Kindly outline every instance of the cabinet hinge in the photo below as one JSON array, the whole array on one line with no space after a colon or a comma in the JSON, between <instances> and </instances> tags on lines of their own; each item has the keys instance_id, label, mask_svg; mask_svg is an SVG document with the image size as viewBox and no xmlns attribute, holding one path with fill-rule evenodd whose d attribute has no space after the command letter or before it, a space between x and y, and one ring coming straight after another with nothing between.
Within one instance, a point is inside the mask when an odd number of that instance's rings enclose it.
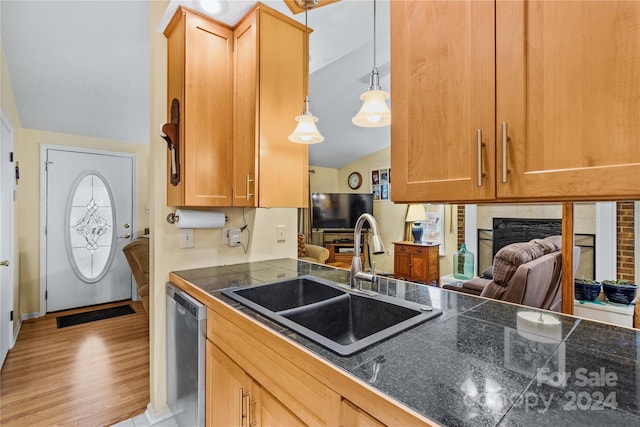
<instances>
[{"instance_id":1,"label":"cabinet hinge","mask_svg":"<svg viewBox=\"0 0 640 427\"><path fill-rule=\"evenodd\" d=\"M12 309L10 312L10 319L8 320L13 321L14 316L14 312Z\"/></svg>"},{"instance_id":2,"label":"cabinet hinge","mask_svg":"<svg viewBox=\"0 0 640 427\"><path fill-rule=\"evenodd\" d=\"M14 160L14 154L15 153L11 152L9 154L9 161L12 163Z\"/></svg>"},{"instance_id":3,"label":"cabinet hinge","mask_svg":"<svg viewBox=\"0 0 640 427\"><path fill-rule=\"evenodd\" d=\"M45 300L49 299L48 298L48 290L45 290Z\"/></svg>"}]
</instances>

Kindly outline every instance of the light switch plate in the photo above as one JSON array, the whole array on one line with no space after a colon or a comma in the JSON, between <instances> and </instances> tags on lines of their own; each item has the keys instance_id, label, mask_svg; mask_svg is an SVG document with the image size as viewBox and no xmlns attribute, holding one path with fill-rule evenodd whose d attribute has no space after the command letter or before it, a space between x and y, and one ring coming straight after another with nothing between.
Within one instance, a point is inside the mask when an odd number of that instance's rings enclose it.
<instances>
[{"instance_id":1,"label":"light switch plate","mask_svg":"<svg viewBox=\"0 0 640 427\"><path fill-rule=\"evenodd\" d=\"M180 237L180 242L179 247L182 248L193 248L194 246L194 229L180 229L179 233Z\"/></svg>"},{"instance_id":2,"label":"light switch plate","mask_svg":"<svg viewBox=\"0 0 640 427\"><path fill-rule=\"evenodd\" d=\"M285 225L277 225L277 242L284 242L285 240Z\"/></svg>"}]
</instances>

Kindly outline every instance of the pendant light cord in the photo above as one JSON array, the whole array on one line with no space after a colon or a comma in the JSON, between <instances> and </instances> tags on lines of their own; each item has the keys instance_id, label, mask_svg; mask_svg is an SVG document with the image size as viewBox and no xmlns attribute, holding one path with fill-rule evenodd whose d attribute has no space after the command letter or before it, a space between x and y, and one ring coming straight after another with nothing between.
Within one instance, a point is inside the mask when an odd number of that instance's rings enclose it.
<instances>
[{"instance_id":1,"label":"pendant light cord","mask_svg":"<svg viewBox=\"0 0 640 427\"><path fill-rule=\"evenodd\" d=\"M373 13L373 67L375 70L376 66L376 0L373 0L373 6L374 4Z\"/></svg>"},{"instance_id":2,"label":"pendant light cord","mask_svg":"<svg viewBox=\"0 0 640 427\"><path fill-rule=\"evenodd\" d=\"M309 51L309 43L308 20L308 8L309 10L308 4L305 4L305 33L306 55L306 60L307 72L306 74L307 86L305 102L305 111L309 111L308 105L309 103L310 86L309 65L310 58ZM303 73L304 75L304 70Z\"/></svg>"}]
</instances>

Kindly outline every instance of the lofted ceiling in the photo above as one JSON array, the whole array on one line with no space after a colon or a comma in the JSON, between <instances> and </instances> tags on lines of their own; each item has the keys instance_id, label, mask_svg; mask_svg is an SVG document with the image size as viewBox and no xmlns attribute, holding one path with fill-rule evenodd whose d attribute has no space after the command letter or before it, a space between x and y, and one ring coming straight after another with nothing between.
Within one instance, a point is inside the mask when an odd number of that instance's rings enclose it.
<instances>
[{"instance_id":1,"label":"lofted ceiling","mask_svg":"<svg viewBox=\"0 0 640 427\"><path fill-rule=\"evenodd\" d=\"M0 0L1 36L22 127L147 144L149 140L149 100L150 44L149 1L120 0L114 1ZM310 110L319 118L318 127L325 138L325 142L310 146L310 164L328 167L339 167L387 147L390 140L390 128L359 128L350 121L362 104L358 97L369 87L369 77L373 64L373 0L343 0L308 11L308 24L314 31L310 38ZM380 71L382 88L389 91L389 0L379 0L377 4L376 62ZM256 1L228 0L228 11L214 18L233 26L253 5ZM197 9L197 5L190 1L171 0L167 10L155 30L161 32L180 4ZM294 15L282 0L262 2L304 24L304 12ZM290 124L293 131L295 123L293 116Z\"/></svg>"}]
</instances>

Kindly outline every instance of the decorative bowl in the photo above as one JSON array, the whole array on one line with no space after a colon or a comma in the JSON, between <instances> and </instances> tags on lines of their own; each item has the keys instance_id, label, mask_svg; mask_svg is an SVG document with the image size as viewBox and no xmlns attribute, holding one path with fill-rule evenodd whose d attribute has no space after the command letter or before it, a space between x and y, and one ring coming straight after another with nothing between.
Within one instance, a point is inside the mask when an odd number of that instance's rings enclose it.
<instances>
[{"instance_id":1,"label":"decorative bowl","mask_svg":"<svg viewBox=\"0 0 640 427\"><path fill-rule=\"evenodd\" d=\"M635 284L623 282L623 283L611 281L603 281L602 285L605 296L607 300L613 303L623 304L628 305L632 303L636 297L638 286Z\"/></svg>"},{"instance_id":2,"label":"decorative bowl","mask_svg":"<svg viewBox=\"0 0 640 427\"><path fill-rule=\"evenodd\" d=\"M584 280L577 279L574 283L574 295L576 300L589 301L593 301L597 298L601 291L602 287L601 283L589 280L588 281Z\"/></svg>"}]
</instances>

